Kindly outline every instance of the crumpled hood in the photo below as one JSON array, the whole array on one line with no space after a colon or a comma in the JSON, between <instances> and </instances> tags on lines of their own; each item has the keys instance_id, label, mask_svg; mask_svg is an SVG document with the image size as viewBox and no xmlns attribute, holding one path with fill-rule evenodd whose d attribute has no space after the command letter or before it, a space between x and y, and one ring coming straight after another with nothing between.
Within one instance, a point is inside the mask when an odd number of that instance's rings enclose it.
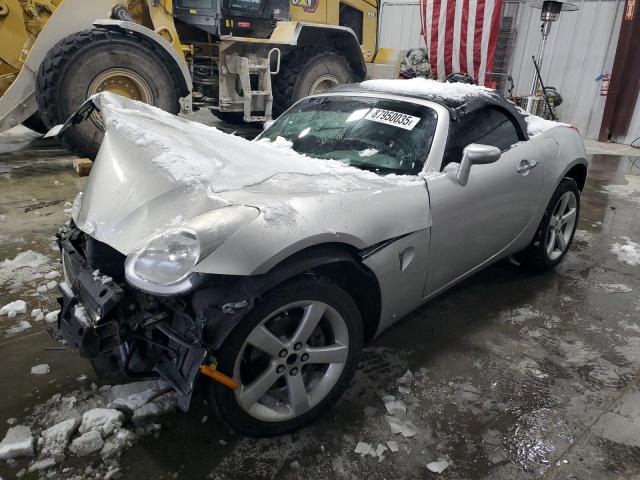
<instances>
[{"instance_id":1,"label":"crumpled hood","mask_svg":"<svg viewBox=\"0 0 640 480\"><path fill-rule=\"evenodd\" d=\"M292 198L309 197L321 202L324 198L363 190L376 193L403 185L421 183L417 177L391 176L384 177L348 166L339 161L314 159L293 152L286 141L268 142L254 142L175 116L153 107L108 93L101 93L92 99L101 112L105 126L104 139L81 198L74 207L73 221L85 232L125 254L129 253L150 236L170 228L183 225L202 213L244 204L259 208L266 217L276 220L281 214L294 221L296 217L290 207ZM257 214L246 216L246 222L258 216Z\"/></svg>"}]
</instances>

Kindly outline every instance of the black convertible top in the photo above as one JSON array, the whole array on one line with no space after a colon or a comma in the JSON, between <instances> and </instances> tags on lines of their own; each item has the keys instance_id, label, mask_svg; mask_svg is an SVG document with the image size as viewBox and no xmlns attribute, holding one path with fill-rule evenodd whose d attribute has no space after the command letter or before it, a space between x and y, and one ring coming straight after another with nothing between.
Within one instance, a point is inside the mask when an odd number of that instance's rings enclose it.
<instances>
[{"instance_id":1,"label":"black convertible top","mask_svg":"<svg viewBox=\"0 0 640 480\"><path fill-rule=\"evenodd\" d=\"M411 82L416 80L391 80L384 82L364 82L360 84L349 84L337 86L326 93L373 93L390 94L405 97L431 101L442 105L449 110L452 121L456 121L467 114L481 108L488 106L494 106L507 111L518 125L523 134L528 138L525 118L518 110L515 104L495 90L470 85L463 87L470 92L467 96L462 95L448 96L443 91L445 85L461 85L459 84L443 84L433 81L433 85L439 87L430 92L429 83L422 83L419 88L414 91L405 88L401 89L387 88L388 82ZM412 85L410 83L404 85Z\"/></svg>"}]
</instances>

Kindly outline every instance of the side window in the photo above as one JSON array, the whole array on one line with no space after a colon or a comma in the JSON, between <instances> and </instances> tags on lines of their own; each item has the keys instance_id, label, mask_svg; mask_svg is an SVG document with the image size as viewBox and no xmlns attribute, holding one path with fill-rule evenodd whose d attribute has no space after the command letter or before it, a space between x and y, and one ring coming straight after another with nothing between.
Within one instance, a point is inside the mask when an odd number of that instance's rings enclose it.
<instances>
[{"instance_id":1,"label":"side window","mask_svg":"<svg viewBox=\"0 0 640 480\"><path fill-rule=\"evenodd\" d=\"M346 4L340 3L339 14L339 26L351 28L355 33L359 43L361 46L363 43L363 12Z\"/></svg>"},{"instance_id":2,"label":"side window","mask_svg":"<svg viewBox=\"0 0 640 480\"><path fill-rule=\"evenodd\" d=\"M459 162L462 157L462 152L467 145L474 143L489 145L497 147L503 152L509 149L514 144L521 140L518 129L511 119L499 109L491 107L484 107L468 114L452 124L442 166L452 162Z\"/></svg>"}]
</instances>

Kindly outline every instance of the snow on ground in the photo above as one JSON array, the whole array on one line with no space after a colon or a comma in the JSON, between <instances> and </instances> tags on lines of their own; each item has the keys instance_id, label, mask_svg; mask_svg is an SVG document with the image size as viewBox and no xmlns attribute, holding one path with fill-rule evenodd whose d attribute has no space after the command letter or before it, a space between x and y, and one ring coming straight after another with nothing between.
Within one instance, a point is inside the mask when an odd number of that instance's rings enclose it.
<instances>
[{"instance_id":1,"label":"snow on ground","mask_svg":"<svg viewBox=\"0 0 640 480\"><path fill-rule=\"evenodd\" d=\"M626 185L605 185L601 190L605 192L616 196L636 205L640 205L640 176L636 175L625 175Z\"/></svg>"},{"instance_id":2,"label":"snow on ground","mask_svg":"<svg viewBox=\"0 0 640 480\"><path fill-rule=\"evenodd\" d=\"M16 300L7 304L0 308L0 316L6 315L10 318L14 317L18 314L22 314L26 313L27 309L26 304L23 300Z\"/></svg>"},{"instance_id":3,"label":"snow on ground","mask_svg":"<svg viewBox=\"0 0 640 480\"><path fill-rule=\"evenodd\" d=\"M36 375L43 375L49 373L50 369L48 364L38 364L40 365L33 366L31 369L31 374Z\"/></svg>"},{"instance_id":4,"label":"snow on ground","mask_svg":"<svg viewBox=\"0 0 640 480\"><path fill-rule=\"evenodd\" d=\"M29 458L28 471L47 471L46 478L56 478L64 473L65 479L79 473L79 478L109 478L119 470L119 456L139 438L152 434L157 435L162 426L154 422L159 417L177 409L177 396L161 379L121 385L97 387L93 384L90 390L77 390L65 396L58 394L34 408L32 415L23 420L21 424L10 428L0 444L0 459L11 461L18 458ZM64 462L68 456L87 457L91 464L90 476L86 476L87 470L83 467L72 467Z\"/></svg>"},{"instance_id":5,"label":"snow on ground","mask_svg":"<svg viewBox=\"0 0 640 480\"><path fill-rule=\"evenodd\" d=\"M609 293L628 293L632 291L632 289L626 285L622 284L604 284L600 283L599 286Z\"/></svg>"},{"instance_id":6,"label":"snow on ground","mask_svg":"<svg viewBox=\"0 0 640 480\"><path fill-rule=\"evenodd\" d=\"M630 266L640 266L640 244L629 239L631 238L624 236L619 238L626 243L623 244L618 242L611 245L610 252L616 255L618 260Z\"/></svg>"},{"instance_id":7,"label":"snow on ground","mask_svg":"<svg viewBox=\"0 0 640 480\"><path fill-rule=\"evenodd\" d=\"M14 292L26 284L30 284L42 277L44 272L50 271L52 263L50 258L37 252L30 250L18 253L14 259L4 259L0 264L0 287L8 288L9 292Z\"/></svg>"}]
</instances>

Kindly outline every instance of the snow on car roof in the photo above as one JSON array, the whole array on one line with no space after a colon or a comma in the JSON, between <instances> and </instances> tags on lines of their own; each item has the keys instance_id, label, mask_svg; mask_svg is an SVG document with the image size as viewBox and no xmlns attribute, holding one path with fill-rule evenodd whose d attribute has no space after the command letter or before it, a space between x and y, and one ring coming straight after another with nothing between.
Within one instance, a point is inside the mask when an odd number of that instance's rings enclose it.
<instances>
[{"instance_id":1,"label":"snow on car roof","mask_svg":"<svg viewBox=\"0 0 640 480\"><path fill-rule=\"evenodd\" d=\"M428 100L445 106L449 111L454 121L476 109L491 105L497 106L507 110L519 124L522 131L532 137L557 126L569 126L566 124L544 119L531 114L520 108L497 91L486 87L461 83L450 83L421 78L412 79L382 79L365 81L359 84L354 84L339 86L331 90L331 92L355 92L384 93Z\"/></svg>"}]
</instances>

